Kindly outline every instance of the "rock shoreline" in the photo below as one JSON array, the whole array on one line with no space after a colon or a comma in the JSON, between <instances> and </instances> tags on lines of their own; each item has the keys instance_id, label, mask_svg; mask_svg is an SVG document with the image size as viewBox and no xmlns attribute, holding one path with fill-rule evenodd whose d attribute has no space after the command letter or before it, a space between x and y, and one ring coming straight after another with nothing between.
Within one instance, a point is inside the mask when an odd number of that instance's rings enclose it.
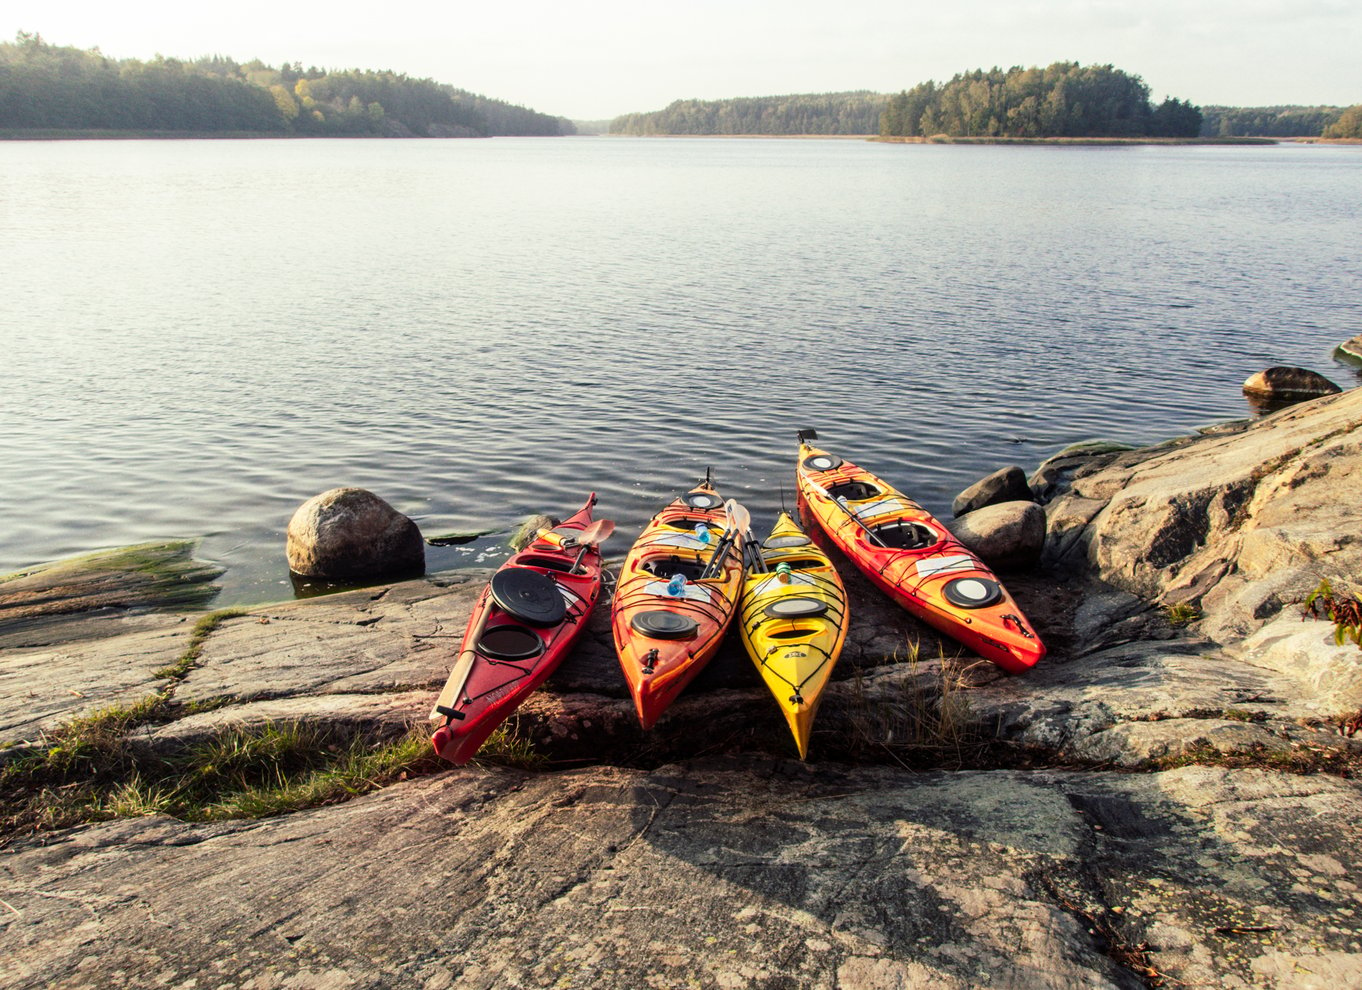
<instances>
[{"instance_id":1,"label":"rock shoreline","mask_svg":"<svg viewBox=\"0 0 1362 990\"><path fill-rule=\"evenodd\" d=\"M818 720L808 765L791 758L788 734L738 645L730 643L650 735L639 732L612 654L606 610L598 611L579 650L521 710L517 730L551 761L547 772L486 765L423 775L341 804L262 819L193 824L152 815L0 840L0 915L18 987L208 982L220 986L453 987L940 987L1341 986L1362 983L1362 922L1358 900L1362 740L1346 734L1347 716L1362 710L1362 650L1334 644L1331 623L1301 618L1299 602L1326 577L1341 593L1362 570L1362 389L1352 389L1216 432L1139 450L1088 449L1053 458L1030 476L1049 528L1041 567L1006 580L1052 652L1021 678L970 661L844 568L857 620ZM486 573L464 572L244 610L219 620L173 685L174 718L135 728L130 744L149 754L170 754L236 726L312 720L377 738L397 736L426 715ZM162 689L156 674L184 657L195 623L183 614L150 611L0 626L0 740L17 751L75 715Z\"/></svg>"}]
</instances>

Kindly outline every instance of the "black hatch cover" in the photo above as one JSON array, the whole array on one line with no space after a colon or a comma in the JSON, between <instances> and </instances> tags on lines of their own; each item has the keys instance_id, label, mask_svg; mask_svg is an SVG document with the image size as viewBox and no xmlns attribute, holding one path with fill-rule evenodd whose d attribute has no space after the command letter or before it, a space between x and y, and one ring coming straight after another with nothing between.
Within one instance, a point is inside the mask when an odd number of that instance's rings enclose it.
<instances>
[{"instance_id":1,"label":"black hatch cover","mask_svg":"<svg viewBox=\"0 0 1362 990\"><path fill-rule=\"evenodd\" d=\"M501 569L492 578L490 584L492 598L504 610L512 616L531 625L548 627L560 623L566 615L566 603L553 579L539 572L525 568L512 566Z\"/></svg>"},{"instance_id":2,"label":"black hatch cover","mask_svg":"<svg viewBox=\"0 0 1362 990\"><path fill-rule=\"evenodd\" d=\"M669 611L661 610L650 610L637 613L631 620L631 624L635 630L653 638L668 639L677 639L692 636L698 631L698 623L690 617Z\"/></svg>"}]
</instances>

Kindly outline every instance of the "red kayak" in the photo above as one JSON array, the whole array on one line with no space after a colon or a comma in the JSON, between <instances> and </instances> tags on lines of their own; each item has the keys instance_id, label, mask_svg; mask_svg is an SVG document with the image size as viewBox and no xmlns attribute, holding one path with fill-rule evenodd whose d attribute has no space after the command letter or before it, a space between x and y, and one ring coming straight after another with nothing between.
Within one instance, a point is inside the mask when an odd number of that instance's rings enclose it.
<instances>
[{"instance_id":1,"label":"red kayak","mask_svg":"<svg viewBox=\"0 0 1362 990\"><path fill-rule=\"evenodd\" d=\"M596 498L594 492L582 509L553 530L542 530L527 547L511 557L494 575L474 607L450 676L430 716L441 723L431 739L439 756L460 766L468 762L494 730L559 666L581 634L602 590L602 564L599 546L614 529L611 520L591 520Z\"/></svg>"}]
</instances>

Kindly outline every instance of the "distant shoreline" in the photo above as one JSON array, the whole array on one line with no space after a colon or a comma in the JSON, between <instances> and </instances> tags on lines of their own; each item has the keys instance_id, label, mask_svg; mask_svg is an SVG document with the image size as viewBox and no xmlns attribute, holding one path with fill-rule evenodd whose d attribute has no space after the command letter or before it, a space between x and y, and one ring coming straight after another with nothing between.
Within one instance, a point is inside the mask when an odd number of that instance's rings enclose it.
<instances>
[{"instance_id":1,"label":"distant shoreline","mask_svg":"<svg viewBox=\"0 0 1362 990\"><path fill-rule=\"evenodd\" d=\"M777 134L601 134L597 135L576 135L584 137L668 139L753 139L776 140L856 140L875 143L902 144L1033 145L1041 146L1088 145L1098 146L1145 145L1239 145L1256 146L1297 143L1339 145L1362 144L1362 139L1330 139L1306 136L1296 137L1210 137L1188 138L1140 137L1037 137L1033 138L973 136L889 137L873 135Z\"/></svg>"},{"instance_id":2,"label":"distant shoreline","mask_svg":"<svg viewBox=\"0 0 1362 990\"><path fill-rule=\"evenodd\" d=\"M1037 137L1033 138L974 136L888 137L871 134L652 134L642 135L601 133L564 135L558 137L645 138L682 139L807 140L857 141L892 144L1028 145L1047 146L1083 145L1098 146L1147 145L1268 145L1284 144L1362 145L1362 139L1310 137L1215 137L1193 138L1127 137ZM372 135L309 135L280 132L227 132L84 129L0 129L0 141L119 140L311 140L480 140L484 137L391 137ZM525 135L532 138L552 135Z\"/></svg>"},{"instance_id":3,"label":"distant shoreline","mask_svg":"<svg viewBox=\"0 0 1362 990\"><path fill-rule=\"evenodd\" d=\"M1135 137L1085 136L1063 137L952 136L944 135L934 135L930 137L890 137L876 136L868 139L880 143L922 144L1048 145L1274 145L1291 139L1271 137L1212 137L1184 138L1143 136Z\"/></svg>"}]
</instances>

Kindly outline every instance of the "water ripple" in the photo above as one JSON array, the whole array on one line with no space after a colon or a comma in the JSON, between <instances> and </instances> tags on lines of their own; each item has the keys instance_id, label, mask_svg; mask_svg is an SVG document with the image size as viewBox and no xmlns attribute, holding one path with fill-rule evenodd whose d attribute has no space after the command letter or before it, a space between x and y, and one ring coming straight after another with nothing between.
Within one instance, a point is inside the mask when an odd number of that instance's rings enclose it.
<instances>
[{"instance_id":1,"label":"water ripple","mask_svg":"<svg viewBox=\"0 0 1362 990\"><path fill-rule=\"evenodd\" d=\"M282 529L299 501L336 484L370 487L432 532L510 527L526 512L570 513L591 489L628 536L662 501L709 470L767 526L791 487L795 429L817 427L829 445L894 480L939 512L978 475L1014 461L1027 467L1070 442L1097 437L1146 443L1247 413L1238 385L1267 364L1302 364L1354 385L1328 358L1332 346L1362 329L1360 149L1197 148L1105 149L881 147L850 142L527 140L474 142L68 142L0 144L0 236L26 250L1 254L0 365L0 570L108 544L207 533L203 551L228 566L226 601L283 595ZM432 568L497 559L499 536L431 553Z\"/></svg>"}]
</instances>

